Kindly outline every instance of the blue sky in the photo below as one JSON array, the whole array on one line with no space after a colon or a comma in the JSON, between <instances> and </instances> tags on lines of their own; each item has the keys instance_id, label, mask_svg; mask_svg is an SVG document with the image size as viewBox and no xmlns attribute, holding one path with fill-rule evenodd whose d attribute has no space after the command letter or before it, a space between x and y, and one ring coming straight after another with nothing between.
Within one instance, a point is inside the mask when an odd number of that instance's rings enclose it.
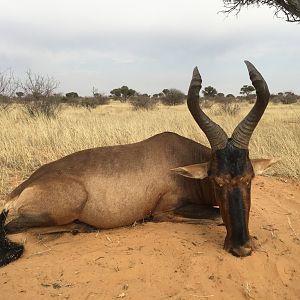
<instances>
[{"instance_id":1,"label":"blue sky","mask_svg":"<svg viewBox=\"0 0 300 300\"><path fill-rule=\"evenodd\" d=\"M22 78L26 70L30 69L34 72L52 76L60 81L59 91L64 92L75 91L82 95L90 95L94 85L101 92L107 93L114 88L126 85L140 92L156 93L165 88L176 88L187 91L193 67L198 66L203 79L203 86L212 85L220 92L238 94L241 86L250 83L243 60L247 59L256 65L267 81L271 92L276 93L280 91L294 91L300 95L300 25L286 22L273 16L273 11L268 8L254 8L244 9L237 17L233 14L228 16L218 12L223 9L223 0L154 0L150 1L126 0L29 0L25 1L11 0L1 0L0 21L0 72L11 68L17 77Z\"/></svg>"}]
</instances>

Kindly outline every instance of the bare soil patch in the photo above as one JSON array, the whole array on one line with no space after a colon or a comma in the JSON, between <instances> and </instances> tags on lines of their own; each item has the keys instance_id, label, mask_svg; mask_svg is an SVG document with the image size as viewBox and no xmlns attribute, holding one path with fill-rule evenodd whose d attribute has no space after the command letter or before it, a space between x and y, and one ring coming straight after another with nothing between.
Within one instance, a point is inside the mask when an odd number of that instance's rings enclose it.
<instances>
[{"instance_id":1,"label":"bare soil patch","mask_svg":"<svg viewBox=\"0 0 300 300\"><path fill-rule=\"evenodd\" d=\"M17 241L25 241L25 253L21 259L5 267L0 269L0 299L7 299L144 299L256 299L300 299L300 182L282 181L273 178L261 177L253 180L253 189L250 228L252 234L257 236L259 247L250 257L242 258L233 257L222 249L226 229L222 226L161 223L146 223L131 227L73 236L69 234L43 236L39 238L27 232L10 237Z\"/></svg>"}]
</instances>

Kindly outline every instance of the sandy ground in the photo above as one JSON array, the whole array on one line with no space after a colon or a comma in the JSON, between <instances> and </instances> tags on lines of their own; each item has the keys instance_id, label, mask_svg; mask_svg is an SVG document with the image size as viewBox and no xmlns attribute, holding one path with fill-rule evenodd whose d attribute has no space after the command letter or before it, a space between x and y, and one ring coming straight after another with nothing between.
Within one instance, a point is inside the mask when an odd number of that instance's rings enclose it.
<instances>
[{"instance_id":1,"label":"sandy ground","mask_svg":"<svg viewBox=\"0 0 300 300\"><path fill-rule=\"evenodd\" d=\"M0 269L0 299L132 299L248 299L300 299L300 182L285 182L271 178L261 177L254 180L250 224L251 233L258 238L259 249L248 258L236 258L222 250L225 228L216 224L200 225L165 223L146 223L127 228L123 228L73 236L68 233L38 237L29 232L11 236L14 241L25 241L25 254L20 260Z\"/></svg>"}]
</instances>

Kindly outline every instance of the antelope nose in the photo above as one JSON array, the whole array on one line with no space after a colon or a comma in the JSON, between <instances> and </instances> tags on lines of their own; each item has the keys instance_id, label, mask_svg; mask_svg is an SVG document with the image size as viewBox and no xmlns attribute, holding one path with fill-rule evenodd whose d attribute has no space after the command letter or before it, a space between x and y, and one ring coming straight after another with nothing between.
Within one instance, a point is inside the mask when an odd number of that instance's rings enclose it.
<instances>
[{"instance_id":1,"label":"antelope nose","mask_svg":"<svg viewBox=\"0 0 300 300\"><path fill-rule=\"evenodd\" d=\"M252 251L252 248L248 247L245 247L242 246L238 247L234 247L230 249L230 252L235 256L241 257L245 257L251 255Z\"/></svg>"}]
</instances>

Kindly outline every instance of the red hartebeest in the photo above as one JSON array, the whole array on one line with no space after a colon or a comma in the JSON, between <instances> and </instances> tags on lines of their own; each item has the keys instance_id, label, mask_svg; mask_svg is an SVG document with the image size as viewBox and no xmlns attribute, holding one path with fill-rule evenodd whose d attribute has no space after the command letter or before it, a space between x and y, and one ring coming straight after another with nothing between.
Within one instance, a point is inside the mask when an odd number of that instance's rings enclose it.
<instances>
[{"instance_id":1,"label":"red hartebeest","mask_svg":"<svg viewBox=\"0 0 300 300\"><path fill-rule=\"evenodd\" d=\"M237 127L229 139L222 128L211 120L199 107L199 93L202 81L197 68L194 69L187 100L188 107L195 120L208 138L211 149L177 134L167 132L156 135L146 140L134 144L95 148L77 152L42 166L10 194L10 199L0 217L2 225L0 235L0 266L18 258L23 253L23 246L10 242L4 235L33 227L40 227L70 224L76 220L100 229L111 228L128 225L145 218L160 220L182 221L181 215L195 219L203 217L202 211L207 212L209 207L219 206L222 218L227 230L224 247L228 251L238 256L250 255L252 247L248 226L251 182L252 178L272 162L268 160L250 160L248 146L250 138L268 103L269 95L267 84L261 75L250 62L246 62L251 80L256 90L257 100L251 111ZM13 211L13 219L4 226L8 210Z\"/></svg>"}]
</instances>

